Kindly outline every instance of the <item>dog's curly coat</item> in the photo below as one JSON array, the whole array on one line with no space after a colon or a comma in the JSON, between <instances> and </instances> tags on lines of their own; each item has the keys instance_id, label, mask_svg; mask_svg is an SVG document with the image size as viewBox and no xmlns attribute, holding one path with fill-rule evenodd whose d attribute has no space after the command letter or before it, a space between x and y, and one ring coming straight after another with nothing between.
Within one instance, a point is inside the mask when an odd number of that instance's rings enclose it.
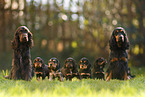
<instances>
[{"instance_id":1,"label":"dog's curly coat","mask_svg":"<svg viewBox=\"0 0 145 97\"><path fill-rule=\"evenodd\" d=\"M26 26L22 26L18 27L14 35L14 37L12 43L12 47L14 51L13 52L12 68L8 77L7 75L5 78L7 78L17 80L21 79L23 80L30 81L32 78L32 65L30 51L30 47L31 49L33 45L32 34Z\"/></svg>"}]
</instances>

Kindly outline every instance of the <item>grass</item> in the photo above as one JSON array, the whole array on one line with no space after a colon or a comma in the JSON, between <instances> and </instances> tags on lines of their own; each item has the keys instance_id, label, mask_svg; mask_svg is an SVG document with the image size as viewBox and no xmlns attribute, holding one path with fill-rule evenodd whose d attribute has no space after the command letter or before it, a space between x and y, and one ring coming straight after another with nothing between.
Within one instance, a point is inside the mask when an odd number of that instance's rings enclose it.
<instances>
[{"instance_id":1,"label":"grass","mask_svg":"<svg viewBox=\"0 0 145 97\"><path fill-rule=\"evenodd\" d=\"M8 80L3 78L3 72L0 73L0 97L42 97L48 97L65 96L72 97L76 96L91 97L124 97L133 97L131 96L138 97L144 97L145 93L145 68L131 68L133 74L136 74L136 78L130 80L124 81L116 80L112 80L108 82L100 80L86 79L81 80L81 81L74 78L73 81L69 81L59 82L58 80L52 81L50 81L47 79L43 81L40 81L38 82L35 77L31 80L33 81L26 82L28 81L19 80L15 81L16 80Z\"/></svg>"}]
</instances>

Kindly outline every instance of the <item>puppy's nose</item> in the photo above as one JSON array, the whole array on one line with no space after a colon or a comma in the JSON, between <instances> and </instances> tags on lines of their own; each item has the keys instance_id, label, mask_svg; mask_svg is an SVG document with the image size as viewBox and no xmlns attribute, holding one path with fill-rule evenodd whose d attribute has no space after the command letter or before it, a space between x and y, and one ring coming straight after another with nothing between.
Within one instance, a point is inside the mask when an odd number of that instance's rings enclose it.
<instances>
[{"instance_id":1,"label":"puppy's nose","mask_svg":"<svg viewBox=\"0 0 145 97\"><path fill-rule=\"evenodd\" d=\"M53 65L54 68L56 68L56 65Z\"/></svg>"},{"instance_id":2,"label":"puppy's nose","mask_svg":"<svg viewBox=\"0 0 145 97\"><path fill-rule=\"evenodd\" d=\"M82 67L83 69L83 66Z\"/></svg>"},{"instance_id":3,"label":"puppy's nose","mask_svg":"<svg viewBox=\"0 0 145 97\"><path fill-rule=\"evenodd\" d=\"M49 66L52 66L52 64L49 64Z\"/></svg>"}]
</instances>

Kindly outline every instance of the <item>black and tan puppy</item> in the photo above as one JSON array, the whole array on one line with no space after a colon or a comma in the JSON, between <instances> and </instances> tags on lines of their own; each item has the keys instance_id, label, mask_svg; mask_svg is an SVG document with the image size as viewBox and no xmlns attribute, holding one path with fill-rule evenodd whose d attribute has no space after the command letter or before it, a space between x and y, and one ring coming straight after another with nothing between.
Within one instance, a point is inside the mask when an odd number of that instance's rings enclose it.
<instances>
[{"instance_id":1,"label":"black and tan puppy","mask_svg":"<svg viewBox=\"0 0 145 97\"><path fill-rule=\"evenodd\" d=\"M88 59L84 57L84 58L81 59L79 65L79 70L80 68L79 72L81 76L81 78L91 78L91 65Z\"/></svg>"},{"instance_id":2,"label":"black and tan puppy","mask_svg":"<svg viewBox=\"0 0 145 97\"><path fill-rule=\"evenodd\" d=\"M54 78L58 78L58 80L63 81L64 81L62 74L60 70L60 64L58 59L56 58L51 58L48 62L49 76L49 80L51 81L56 79Z\"/></svg>"},{"instance_id":3,"label":"black and tan puppy","mask_svg":"<svg viewBox=\"0 0 145 97\"><path fill-rule=\"evenodd\" d=\"M105 80L104 76L105 78L104 67L106 65L107 61L102 57L101 57L97 59L96 60L93 67L92 72L92 76L95 80L95 78L100 79L101 79Z\"/></svg>"},{"instance_id":4,"label":"black and tan puppy","mask_svg":"<svg viewBox=\"0 0 145 97\"><path fill-rule=\"evenodd\" d=\"M76 63L74 59L70 57L66 59L64 64L61 70L61 71L63 75L66 79L67 80L72 80L73 77L78 77L76 78L81 79L81 77L78 71Z\"/></svg>"},{"instance_id":5,"label":"black and tan puppy","mask_svg":"<svg viewBox=\"0 0 145 97\"><path fill-rule=\"evenodd\" d=\"M48 65L45 65L43 60L39 57L36 57L33 62L33 66L36 76L36 77L39 82L41 76L42 78L43 81L47 75L48 77L49 75Z\"/></svg>"}]
</instances>

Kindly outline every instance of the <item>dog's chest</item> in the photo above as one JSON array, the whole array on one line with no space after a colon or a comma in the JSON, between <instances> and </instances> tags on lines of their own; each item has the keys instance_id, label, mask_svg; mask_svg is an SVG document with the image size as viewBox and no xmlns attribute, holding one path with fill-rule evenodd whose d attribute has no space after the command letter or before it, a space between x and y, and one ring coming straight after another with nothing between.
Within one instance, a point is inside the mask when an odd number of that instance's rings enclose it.
<instances>
[{"instance_id":1,"label":"dog's chest","mask_svg":"<svg viewBox=\"0 0 145 97\"><path fill-rule=\"evenodd\" d=\"M127 58L128 56L127 51L120 50L118 51L111 51L110 56L110 57L114 57L119 58L123 57Z\"/></svg>"}]
</instances>

